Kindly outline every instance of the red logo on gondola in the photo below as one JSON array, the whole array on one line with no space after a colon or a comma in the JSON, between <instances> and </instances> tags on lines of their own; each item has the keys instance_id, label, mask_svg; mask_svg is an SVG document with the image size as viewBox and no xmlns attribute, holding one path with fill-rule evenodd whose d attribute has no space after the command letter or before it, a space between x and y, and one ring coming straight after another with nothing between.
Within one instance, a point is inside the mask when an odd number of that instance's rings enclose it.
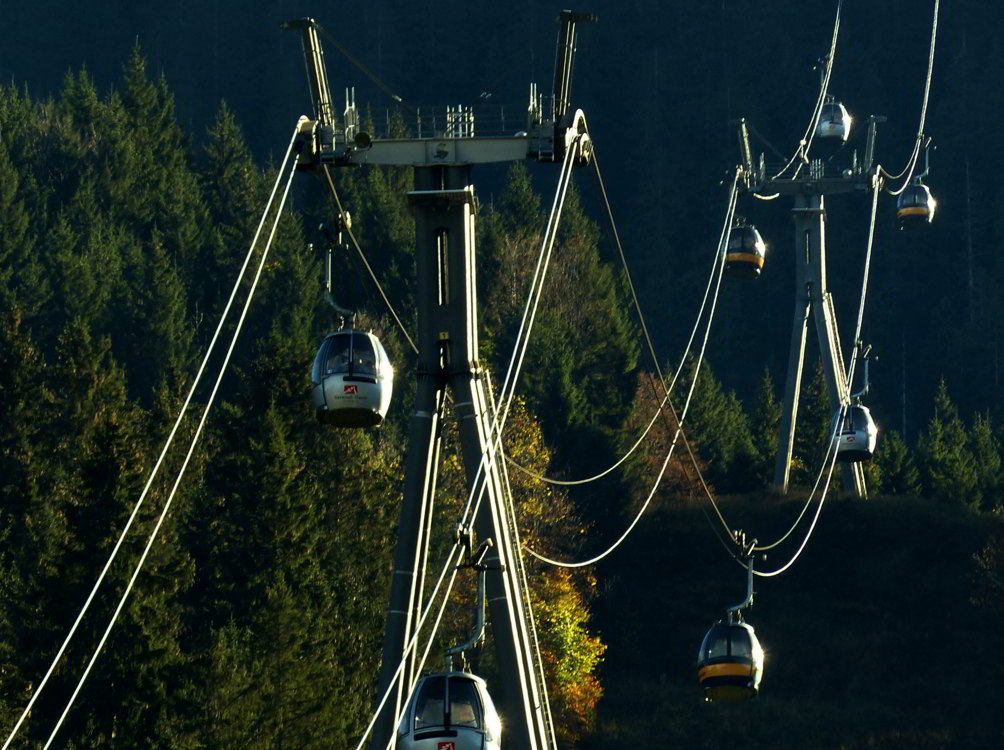
<instances>
[{"instance_id":1,"label":"red logo on gondola","mask_svg":"<svg viewBox=\"0 0 1004 750\"><path fill-rule=\"evenodd\" d=\"M353 395L358 393L358 385L344 385L344 393L347 394L353 394Z\"/></svg>"},{"instance_id":2,"label":"red logo on gondola","mask_svg":"<svg viewBox=\"0 0 1004 750\"><path fill-rule=\"evenodd\" d=\"M850 443L851 442L855 442L855 437L851 436L850 436L846 438L846 441Z\"/></svg>"},{"instance_id":3,"label":"red logo on gondola","mask_svg":"<svg viewBox=\"0 0 1004 750\"><path fill-rule=\"evenodd\" d=\"M437 750L455 750L455 743L452 741L439 741Z\"/></svg>"}]
</instances>

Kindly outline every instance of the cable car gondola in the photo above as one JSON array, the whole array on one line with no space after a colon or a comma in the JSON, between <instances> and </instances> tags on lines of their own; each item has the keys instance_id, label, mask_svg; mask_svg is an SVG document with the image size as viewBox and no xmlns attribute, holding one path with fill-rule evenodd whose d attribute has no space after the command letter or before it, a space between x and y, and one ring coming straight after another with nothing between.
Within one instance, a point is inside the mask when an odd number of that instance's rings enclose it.
<instances>
[{"instance_id":1,"label":"cable car gondola","mask_svg":"<svg viewBox=\"0 0 1004 750\"><path fill-rule=\"evenodd\" d=\"M713 624L703 639L698 656L697 674L706 701L738 701L757 696L763 669L764 653L752 626L742 621L742 610L753 603L753 573L752 556L756 546L756 539L747 545L743 532L736 532L736 540L742 547L746 561L748 586L746 600L727 609L726 618Z\"/></svg>"},{"instance_id":2,"label":"cable car gondola","mask_svg":"<svg viewBox=\"0 0 1004 750\"><path fill-rule=\"evenodd\" d=\"M740 218L731 230L725 252L725 273L732 277L749 279L759 277L765 261L766 247L761 235L753 225L747 224Z\"/></svg>"},{"instance_id":3,"label":"cable car gondola","mask_svg":"<svg viewBox=\"0 0 1004 750\"><path fill-rule=\"evenodd\" d=\"M475 551L473 529L457 528L458 540L464 548L466 561L461 567L473 568L478 572L474 629L467 641L446 650L446 671L423 676L417 683L398 727L398 744L406 750L499 750L501 742L501 721L483 679L466 671L465 652L483 641L485 629L485 557L492 544L486 539ZM459 656L465 671L454 670L452 658Z\"/></svg>"},{"instance_id":4,"label":"cable car gondola","mask_svg":"<svg viewBox=\"0 0 1004 750\"><path fill-rule=\"evenodd\" d=\"M707 701L737 701L757 696L763 669L763 652L752 626L739 620L738 615L730 615L730 619L717 621L705 635L698 658L698 678Z\"/></svg>"},{"instance_id":5,"label":"cable car gondola","mask_svg":"<svg viewBox=\"0 0 1004 750\"><path fill-rule=\"evenodd\" d=\"M452 671L425 675L418 683L398 728L398 744L404 750L441 750L446 745L452 746L453 750L500 750L501 721L483 679L467 672Z\"/></svg>"},{"instance_id":6,"label":"cable car gondola","mask_svg":"<svg viewBox=\"0 0 1004 750\"><path fill-rule=\"evenodd\" d=\"M912 184L906 187L897 199L896 217L900 229L923 226L932 222L936 207L936 201L927 187L918 176Z\"/></svg>"},{"instance_id":7,"label":"cable car gondola","mask_svg":"<svg viewBox=\"0 0 1004 750\"><path fill-rule=\"evenodd\" d=\"M851 129L852 119L843 104L828 96L821 109L812 144L813 158L818 157L827 160L834 156L847 142Z\"/></svg>"},{"instance_id":8,"label":"cable car gondola","mask_svg":"<svg viewBox=\"0 0 1004 750\"><path fill-rule=\"evenodd\" d=\"M839 429L836 459L840 461L851 462L858 462L871 459L875 451L877 440L877 428L868 408L860 404L852 404L848 406ZM841 417L839 410L834 419Z\"/></svg>"},{"instance_id":9,"label":"cable car gondola","mask_svg":"<svg viewBox=\"0 0 1004 750\"><path fill-rule=\"evenodd\" d=\"M846 142L850 134L852 119L844 105L829 95L821 110L815 134L817 138L824 142L828 141L835 142L840 145Z\"/></svg>"},{"instance_id":10,"label":"cable car gondola","mask_svg":"<svg viewBox=\"0 0 1004 750\"><path fill-rule=\"evenodd\" d=\"M322 342L312 368L312 397L317 421L339 427L354 428L375 426L381 424L388 410L393 390L393 369L385 350L375 335L365 331L349 329L329 333Z\"/></svg>"}]
</instances>

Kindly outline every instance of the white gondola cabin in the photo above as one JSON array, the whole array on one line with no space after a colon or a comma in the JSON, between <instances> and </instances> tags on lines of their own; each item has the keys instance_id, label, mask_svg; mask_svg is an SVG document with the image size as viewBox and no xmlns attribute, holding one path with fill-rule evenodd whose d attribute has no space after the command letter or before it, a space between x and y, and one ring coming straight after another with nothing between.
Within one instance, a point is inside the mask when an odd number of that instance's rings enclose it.
<instances>
[{"instance_id":1,"label":"white gondola cabin","mask_svg":"<svg viewBox=\"0 0 1004 750\"><path fill-rule=\"evenodd\" d=\"M501 721L483 679L470 673L454 671L426 675L418 682L398 727L398 746L404 750L443 750L444 746L451 747L455 750L499 750L501 741Z\"/></svg>"},{"instance_id":2,"label":"white gondola cabin","mask_svg":"<svg viewBox=\"0 0 1004 750\"><path fill-rule=\"evenodd\" d=\"M871 459L874 454L877 442L877 428L868 408L859 404L848 405L837 435L837 449L836 460L850 462L858 462ZM834 419L840 418L839 410Z\"/></svg>"},{"instance_id":3,"label":"white gondola cabin","mask_svg":"<svg viewBox=\"0 0 1004 750\"><path fill-rule=\"evenodd\" d=\"M732 227L725 251L725 265L724 270L726 274L733 277L751 279L759 276L764 265L765 259L766 247L761 235L755 227L740 221L736 226Z\"/></svg>"},{"instance_id":4,"label":"white gondola cabin","mask_svg":"<svg viewBox=\"0 0 1004 750\"><path fill-rule=\"evenodd\" d=\"M811 146L812 152L811 157L827 160L834 156L846 143L850 134L852 122L852 118L843 104L828 96L822 107Z\"/></svg>"},{"instance_id":5,"label":"white gondola cabin","mask_svg":"<svg viewBox=\"0 0 1004 750\"><path fill-rule=\"evenodd\" d=\"M375 426L382 423L390 404L393 387L393 367L380 341L371 333L359 330L341 330L327 335L321 344L312 369L312 401L318 421L338 427L354 428Z\"/></svg>"}]
</instances>

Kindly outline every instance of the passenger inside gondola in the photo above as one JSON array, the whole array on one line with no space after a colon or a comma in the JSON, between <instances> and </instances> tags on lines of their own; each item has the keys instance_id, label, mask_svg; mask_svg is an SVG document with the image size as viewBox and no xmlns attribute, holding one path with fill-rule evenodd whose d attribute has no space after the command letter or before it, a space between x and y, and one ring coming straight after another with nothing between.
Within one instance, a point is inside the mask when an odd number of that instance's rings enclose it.
<instances>
[{"instance_id":1,"label":"passenger inside gondola","mask_svg":"<svg viewBox=\"0 0 1004 750\"><path fill-rule=\"evenodd\" d=\"M375 354L368 338L363 335L355 334L353 337L353 373L372 376L376 375L376 367Z\"/></svg>"},{"instance_id":2,"label":"passenger inside gondola","mask_svg":"<svg viewBox=\"0 0 1004 750\"><path fill-rule=\"evenodd\" d=\"M349 368L349 339L345 336L340 337L334 337L329 345L329 350L326 365L326 373L336 373L347 372Z\"/></svg>"},{"instance_id":3,"label":"passenger inside gondola","mask_svg":"<svg viewBox=\"0 0 1004 750\"><path fill-rule=\"evenodd\" d=\"M415 729L430 726L441 726L444 722L444 679L433 679L426 682L417 703L415 717Z\"/></svg>"},{"instance_id":4,"label":"passenger inside gondola","mask_svg":"<svg viewBox=\"0 0 1004 750\"><path fill-rule=\"evenodd\" d=\"M474 685L471 681L460 679L450 679L450 700L451 724L461 726L480 728L481 724L479 705Z\"/></svg>"}]
</instances>

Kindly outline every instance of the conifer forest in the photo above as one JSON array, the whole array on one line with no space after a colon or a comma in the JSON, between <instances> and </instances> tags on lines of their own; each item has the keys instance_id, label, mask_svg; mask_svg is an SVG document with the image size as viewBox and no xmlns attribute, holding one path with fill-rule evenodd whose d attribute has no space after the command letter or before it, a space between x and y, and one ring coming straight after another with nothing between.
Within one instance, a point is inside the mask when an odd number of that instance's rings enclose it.
<instances>
[{"instance_id":1,"label":"conifer forest","mask_svg":"<svg viewBox=\"0 0 1004 750\"><path fill-rule=\"evenodd\" d=\"M586 115L593 161L572 173L528 337L522 328L560 182L560 165L531 160L474 166L479 363L500 414L511 386L501 441L558 748L749 748L837 750L1004 748L1004 673L995 648L1004 611L1004 403L1002 388L1004 197L1004 19L996 3L961 0L874 3L861 0L590 0L596 23L579 23L569 102ZM281 210L286 150L301 115L314 116L300 37L279 24L310 15L320 23L336 120L353 86L360 129L374 138L417 138L437 106L471 106L513 137L527 136L530 82L551 95L559 6L535 0L508 3L285 0L278 2L77 3L43 0L0 4L0 741L17 748L370 748L418 378L415 171L411 166L355 165L295 174ZM786 493L776 483L799 256L791 195L753 194L762 153L766 170L864 180L864 189L825 197L827 280L845 370L865 349L841 409L866 404L879 430L873 457L860 463L866 498L849 486L838 455L827 363L810 317ZM394 396L381 426L342 430L315 420L310 369L324 336L344 324L377 335L394 366ZM747 563L757 570L754 603L741 612L764 646L762 679L755 701L705 702L696 661L705 632L747 591ZM425 591L432 591L469 498L461 423L445 405ZM428 639L427 671L442 670L444 649L469 638L477 579L461 570ZM822 162L800 156L816 126L824 89L853 116L848 142ZM730 229L744 222L759 229L767 250L756 279L723 274ZM900 230L894 190L919 175L938 203L930 224ZM492 692L506 683L491 621L469 660ZM513 706L496 694L505 750ZM753 160L744 163L739 120L746 124Z\"/></svg>"}]
</instances>

